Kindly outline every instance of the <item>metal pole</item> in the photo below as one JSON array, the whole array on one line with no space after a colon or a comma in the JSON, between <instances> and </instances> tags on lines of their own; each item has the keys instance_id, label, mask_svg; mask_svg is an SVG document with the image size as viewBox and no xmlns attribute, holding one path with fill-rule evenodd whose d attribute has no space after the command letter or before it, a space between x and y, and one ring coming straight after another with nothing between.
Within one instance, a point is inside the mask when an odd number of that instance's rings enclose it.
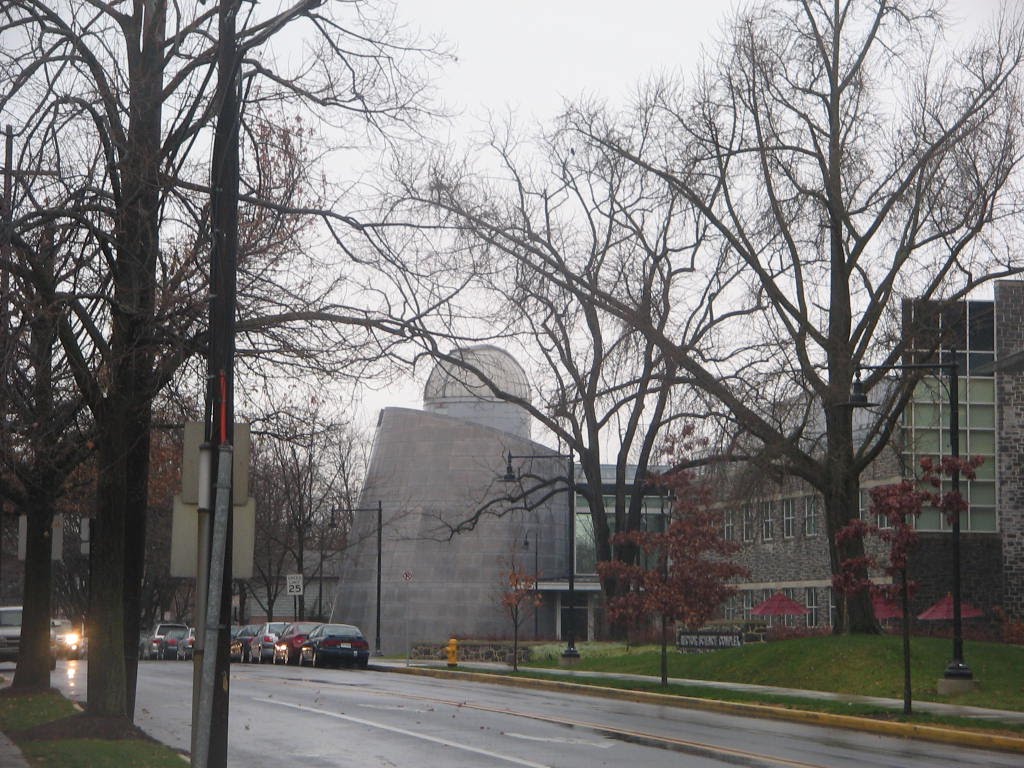
<instances>
[{"instance_id":1,"label":"metal pole","mask_svg":"<svg viewBox=\"0 0 1024 768\"><path fill-rule=\"evenodd\" d=\"M568 619L566 625L566 637L567 645L562 655L565 658L578 658L579 654L575 645L575 610L576 606L575 593L575 499L574 462L571 450L568 457L567 491L568 499L568 589L569 606Z\"/></svg>"},{"instance_id":2,"label":"metal pole","mask_svg":"<svg viewBox=\"0 0 1024 768\"><path fill-rule=\"evenodd\" d=\"M950 450L955 463L951 476L951 490L958 506L954 513L952 523L953 592L953 657L944 674L945 678L968 679L974 678L971 669L965 662L963 656L960 549L960 492L959 449L958 378L959 372L956 358L957 350L949 351L953 361L948 365L948 388L950 404Z\"/></svg>"},{"instance_id":3,"label":"metal pole","mask_svg":"<svg viewBox=\"0 0 1024 768\"><path fill-rule=\"evenodd\" d=\"M228 528L228 516L230 507L232 456L232 447L223 443L219 448L216 500L212 523L213 535L204 638L204 646L212 652L204 655L203 661L197 721L193 726L197 732L194 738L195 750L192 755L192 768L205 768L211 764L220 765L222 761L211 759L210 751L213 726L213 714L217 657L216 653L223 581L225 574L225 557Z\"/></svg>"},{"instance_id":4,"label":"metal pole","mask_svg":"<svg viewBox=\"0 0 1024 768\"><path fill-rule=\"evenodd\" d=\"M537 598L539 594L539 564L540 534L539 525L535 529L534 554L534 604L533 608L534 626L534 640L539 640L539 617L538 602Z\"/></svg>"},{"instance_id":5,"label":"metal pole","mask_svg":"<svg viewBox=\"0 0 1024 768\"><path fill-rule=\"evenodd\" d=\"M381 641L381 609L382 565L382 502L378 499L376 512L377 558L376 587L376 616L375 639L375 656L382 656Z\"/></svg>"}]
</instances>

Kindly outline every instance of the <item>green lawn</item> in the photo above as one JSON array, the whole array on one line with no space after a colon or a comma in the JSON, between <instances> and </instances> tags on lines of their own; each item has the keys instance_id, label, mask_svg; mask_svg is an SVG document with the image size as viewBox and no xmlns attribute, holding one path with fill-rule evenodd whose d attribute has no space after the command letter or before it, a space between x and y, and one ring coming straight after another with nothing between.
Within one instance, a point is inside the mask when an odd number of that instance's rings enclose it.
<instances>
[{"instance_id":1,"label":"green lawn","mask_svg":"<svg viewBox=\"0 0 1024 768\"><path fill-rule=\"evenodd\" d=\"M115 740L81 739L29 740L22 736L26 729L57 721L75 715L78 711L73 703L54 691L49 692L15 695L5 692L0 697L0 730L17 743L31 766L51 766L58 765L62 768L181 768L184 762L181 756L166 746L148 741L131 739Z\"/></svg>"},{"instance_id":2,"label":"green lawn","mask_svg":"<svg viewBox=\"0 0 1024 768\"><path fill-rule=\"evenodd\" d=\"M896 636L823 636L747 645L740 648L701 654L682 654L669 649L669 676L699 680L728 681L903 699L903 668L901 639ZM956 696L955 703L1000 709L1024 711L1024 646L976 642L966 642L964 656L979 683L977 691ZM660 652L655 646L627 647L608 644L581 644L578 669L660 676ZM932 638L913 638L911 653L912 688L914 700L951 701L937 694L936 685L951 655L951 640ZM555 667L561 646L535 646L532 666Z\"/></svg>"}]
</instances>

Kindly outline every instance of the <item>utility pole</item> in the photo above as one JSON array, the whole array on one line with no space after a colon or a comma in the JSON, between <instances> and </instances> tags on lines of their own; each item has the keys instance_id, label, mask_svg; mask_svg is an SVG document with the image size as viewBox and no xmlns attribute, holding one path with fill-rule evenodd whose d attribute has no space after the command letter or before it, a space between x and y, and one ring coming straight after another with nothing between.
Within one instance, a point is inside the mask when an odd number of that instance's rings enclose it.
<instances>
[{"instance_id":1,"label":"utility pole","mask_svg":"<svg viewBox=\"0 0 1024 768\"><path fill-rule=\"evenodd\" d=\"M231 615L232 527L231 473L234 417L233 413L239 168L238 143L239 128L238 63L236 40L238 0L221 0L219 7L219 28L217 102L219 108L213 146L211 177L212 190L209 340L206 405L206 441L219 449L212 452L211 478L215 478L212 509L206 639L197 716L192 728L198 730L191 762L194 768L224 768L227 763L227 745L230 674L228 640Z\"/></svg>"}]
</instances>

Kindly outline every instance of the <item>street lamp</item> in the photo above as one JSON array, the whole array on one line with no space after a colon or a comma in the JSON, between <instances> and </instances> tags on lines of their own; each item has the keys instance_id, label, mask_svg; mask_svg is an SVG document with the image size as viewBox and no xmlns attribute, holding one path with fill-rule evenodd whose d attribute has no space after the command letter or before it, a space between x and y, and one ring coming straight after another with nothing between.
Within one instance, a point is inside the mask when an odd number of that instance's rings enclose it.
<instances>
[{"instance_id":1,"label":"street lamp","mask_svg":"<svg viewBox=\"0 0 1024 768\"><path fill-rule=\"evenodd\" d=\"M579 658L579 653L575 645L575 610L576 606L574 573L575 569L574 557L575 533L575 505L574 461L572 452L565 454L554 452L547 454L513 455L510 450L507 455L507 466L503 479L505 483L517 482L519 478L512 465L513 459L525 460L562 458L567 460L567 473L566 478L568 501L568 519L567 523L568 541L568 593L569 609L566 624L566 646L562 654L563 659L572 660Z\"/></svg>"},{"instance_id":2,"label":"street lamp","mask_svg":"<svg viewBox=\"0 0 1024 768\"><path fill-rule=\"evenodd\" d=\"M349 513L364 512L376 512L376 543L377 547L376 570L376 599L375 644L374 655L382 656L381 643L381 595L382 573L382 503L379 499L375 507L349 508L344 511ZM334 511L332 510L331 527L335 526Z\"/></svg>"},{"instance_id":3,"label":"street lamp","mask_svg":"<svg viewBox=\"0 0 1024 768\"><path fill-rule=\"evenodd\" d=\"M540 625L540 615L537 610L538 602L537 597L541 590L540 583L541 528L539 526L534 529L534 639L537 640L540 636L541 632ZM529 550L529 531L527 530L522 538L522 548L528 552Z\"/></svg>"},{"instance_id":4,"label":"street lamp","mask_svg":"<svg viewBox=\"0 0 1024 768\"><path fill-rule=\"evenodd\" d=\"M950 486L955 498L959 499L960 484L959 457L959 403L958 388L959 366L956 359L958 350L952 349L947 351L949 358L948 362L894 364L890 366L860 366L863 370L929 370L946 372L950 417L949 431L950 435L950 452L954 461L950 479ZM960 513L958 508L952 518L953 598L953 656L944 673L945 679L969 681L973 679L973 673L963 657L961 594L960 537ZM854 407L865 407L869 405L858 370L850 398L850 405Z\"/></svg>"}]
</instances>

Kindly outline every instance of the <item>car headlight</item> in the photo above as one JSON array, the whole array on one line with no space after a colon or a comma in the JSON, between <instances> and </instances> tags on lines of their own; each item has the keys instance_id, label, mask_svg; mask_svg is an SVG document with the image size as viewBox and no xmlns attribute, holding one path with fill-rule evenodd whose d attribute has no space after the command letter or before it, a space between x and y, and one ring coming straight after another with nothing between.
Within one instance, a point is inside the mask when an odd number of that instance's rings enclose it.
<instances>
[{"instance_id":1,"label":"car headlight","mask_svg":"<svg viewBox=\"0 0 1024 768\"><path fill-rule=\"evenodd\" d=\"M62 635L59 639L64 645L73 646L78 644L80 640L80 636L76 633L73 632Z\"/></svg>"}]
</instances>

